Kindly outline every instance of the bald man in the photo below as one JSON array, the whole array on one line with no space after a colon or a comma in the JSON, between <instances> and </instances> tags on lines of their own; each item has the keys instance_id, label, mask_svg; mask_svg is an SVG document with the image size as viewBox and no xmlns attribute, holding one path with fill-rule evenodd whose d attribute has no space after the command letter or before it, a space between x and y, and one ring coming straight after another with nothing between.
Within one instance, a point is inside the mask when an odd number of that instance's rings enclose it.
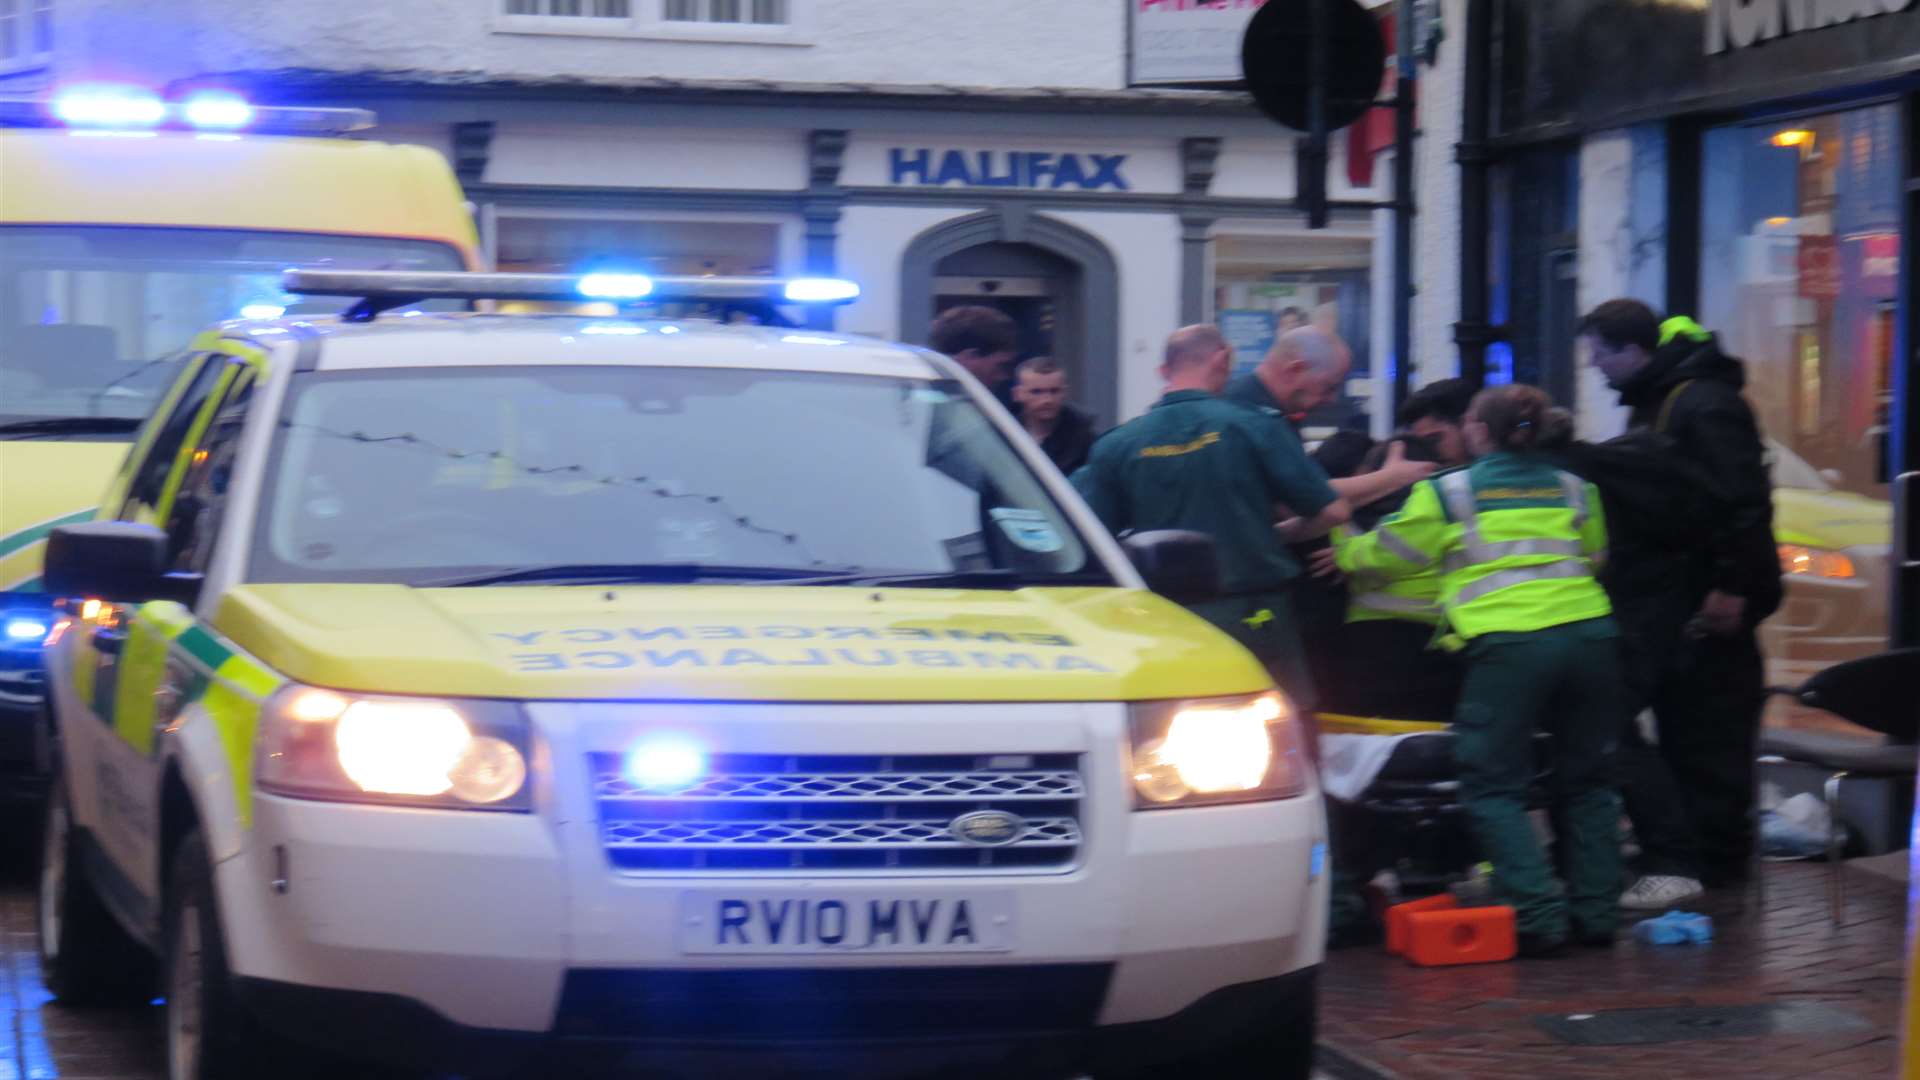
<instances>
[{"instance_id":1,"label":"bald man","mask_svg":"<svg viewBox=\"0 0 1920 1080\"><path fill-rule=\"evenodd\" d=\"M1302 712L1314 708L1314 691L1305 664L1288 590L1303 568L1275 534L1276 504L1284 504L1297 518L1297 529L1319 536L1349 518L1348 505L1329 487L1324 473L1307 458L1298 441L1275 436L1276 420L1220 398L1230 374L1232 350L1215 326L1185 326L1169 338L1160 371L1166 385L1164 396L1144 415L1107 433L1094 443L1087 465L1072 476L1074 485L1112 532L1183 529L1207 533L1215 539L1224 595L1192 609L1237 639L1263 661Z\"/></svg>"},{"instance_id":2,"label":"bald man","mask_svg":"<svg viewBox=\"0 0 1920 1080\"><path fill-rule=\"evenodd\" d=\"M1351 351L1338 337L1317 326L1305 326L1282 333L1255 370L1232 381L1225 392L1228 399L1278 417L1284 422L1281 437L1298 447L1297 419L1338 399L1351 366ZM1401 490L1433 474L1434 464L1407 460L1397 446L1382 468L1366 474L1332 480L1332 488L1352 506L1358 508Z\"/></svg>"}]
</instances>

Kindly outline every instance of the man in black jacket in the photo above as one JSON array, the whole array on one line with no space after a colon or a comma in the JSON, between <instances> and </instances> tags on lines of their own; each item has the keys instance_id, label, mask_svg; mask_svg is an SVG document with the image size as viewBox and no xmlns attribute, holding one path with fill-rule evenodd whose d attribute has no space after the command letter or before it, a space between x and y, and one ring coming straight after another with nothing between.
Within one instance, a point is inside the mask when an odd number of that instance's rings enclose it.
<instances>
[{"instance_id":1,"label":"man in black jacket","mask_svg":"<svg viewBox=\"0 0 1920 1080\"><path fill-rule=\"evenodd\" d=\"M1772 528L1771 486L1756 418L1741 393L1745 380L1742 364L1721 352L1713 335L1685 316L1662 320L1638 300L1622 299L1605 302L1582 320L1579 332L1595 365L1631 411L1629 433L1649 436L1705 479L1718 512L1707 544L1657 557L1660 565L1612 567L1618 612L1628 653L1628 677L1644 706L1653 710L1660 748L1655 753L1633 730L1622 743L1625 803L1643 853L1642 875L1622 896L1623 907L1662 911L1708 887L1738 884L1746 878L1755 839L1752 819L1755 751L1764 700L1764 667L1754 628L1779 606L1782 585ZM1658 589L1628 589L1623 603L1619 581L1661 582Z\"/></svg>"},{"instance_id":2,"label":"man in black jacket","mask_svg":"<svg viewBox=\"0 0 1920 1080\"><path fill-rule=\"evenodd\" d=\"M1086 463L1089 451L1097 434L1091 417L1068 403L1069 386L1067 370L1051 357L1035 357L1021 362L1016 368L1011 396L1017 418L1063 474L1069 475Z\"/></svg>"}]
</instances>

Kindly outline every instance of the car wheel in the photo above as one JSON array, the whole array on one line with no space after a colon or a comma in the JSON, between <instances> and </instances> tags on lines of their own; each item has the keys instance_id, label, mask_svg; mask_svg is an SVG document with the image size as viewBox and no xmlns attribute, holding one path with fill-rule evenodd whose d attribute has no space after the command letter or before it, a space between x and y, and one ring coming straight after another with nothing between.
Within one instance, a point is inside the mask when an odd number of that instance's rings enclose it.
<instances>
[{"instance_id":1,"label":"car wheel","mask_svg":"<svg viewBox=\"0 0 1920 1080\"><path fill-rule=\"evenodd\" d=\"M349 1076L380 1080L391 1074L354 1064L314 1047L297 1046L263 1027L238 999L228 961L209 856L203 834L196 827L179 842L171 862L163 932L162 981L165 998L163 1017L168 1080L255 1080L270 1076L287 1080L329 1080Z\"/></svg>"},{"instance_id":2,"label":"car wheel","mask_svg":"<svg viewBox=\"0 0 1920 1080\"><path fill-rule=\"evenodd\" d=\"M36 895L36 920L41 968L45 985L60 1003L72 1005L126 1004L150 999L153 987L151 956L119 924L107 910L81 866L78 856L79 844L64 780L55 776L42 817L42 839Z\"/></svg>"},{"instance_id":3,"label":"car wheel","mask_svg":"<svg viewBox=\"0 0 1920 1080\"><path fill-rule=\"evenodd\" d=\"M278 1074L271 1045L234 998L207 850L202 834L195 828L180 841L171 863L163 936L162 969L165 998L164 1025L169 1080L229 1080Z\"/></svg>"}]
</instances>

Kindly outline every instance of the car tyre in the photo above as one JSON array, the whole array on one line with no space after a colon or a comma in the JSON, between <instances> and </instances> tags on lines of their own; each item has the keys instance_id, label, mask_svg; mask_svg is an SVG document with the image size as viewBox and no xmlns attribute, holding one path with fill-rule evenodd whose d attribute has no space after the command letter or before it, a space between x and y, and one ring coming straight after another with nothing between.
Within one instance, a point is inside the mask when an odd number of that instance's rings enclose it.
<instances>
[{"instance_id":1,"label":"car tyre","mask_svg":"<svg viewBox=\"0 0 1920 1080\"><path fill-rule=\"evenodd\" d=\"M82 867L79 841L64 778L55 775L41 819L41 844L36 891L36 925L38 932L40 962L45 985L61 1004L78 1006L138 1003L152 998L153 966L151 955L123 929L106 907Z\"/></svg>"},{"instance_id":2,"label":"car tyre","mask_svg":"<svg viewBox=\"0 0 1920 1080\"><path fill-rule=\"evenodd\" d=\"M165 998L164 1027L169 1080L236 1080L280 1074L283 1063L291 1059L257 1024L237 1001L228 965L208 852L202 832L195 828L180 841L171 863L163 929L162 969Z\"/></svg>"},{"instance_id":3,"label":"car tyre","mask_svg":"<svg viewBox=\"0 0 1920 1080\"><path fill-rule=\"evenodd\" d=\"M404 1075L346 1060L316 1047L297 1045L265 1028L239 1000L229 965L210 859L202 832L197 827L182 838L171 861L163 931L162 982L166 1003L163 1015L168 1080L257 1080L270 1076L285 1080L335 1080L348 1076L369 1080L405 1080Z\"/></svg>"}]
</instances>

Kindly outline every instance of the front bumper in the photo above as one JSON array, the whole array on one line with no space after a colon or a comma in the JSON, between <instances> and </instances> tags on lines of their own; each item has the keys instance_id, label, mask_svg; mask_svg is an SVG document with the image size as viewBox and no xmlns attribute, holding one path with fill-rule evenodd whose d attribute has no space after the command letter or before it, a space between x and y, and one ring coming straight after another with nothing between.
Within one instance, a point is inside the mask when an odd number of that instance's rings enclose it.
<instances>
[{"instance_id":1,"label":"front bumper","mask_svg":"<svg viewBox=\"0 0 1920 1080\"><path fill-rule=\"evenodd\" d=\"M536 752L533 814L414 810L254 796L252 828L240 852L216 866L232 970L265 1000L336 995L351 1015L373 1002L400 1027L443 1027L531 1045L613 1042L655 1048L887 1042L1030 1041L1077 1044L1090 1032L1176 1018L1226 987L1263 984L1319 964L1326 931L1325 821L1317 789L1293 800L1136 813L1129 798L1124 707L1109 705L972 707L951 722L929 707L760 706L702 716L702 729L730 750L835 753L975 752L1078 755L1085 784L1084 843L1072 867L1043 873L624 872L611 865L603 845L586 756L628 743L652 706L535 706L548 749ZM749 900L885 892L907 904L976 889L1010 893L1015 929L1010 948L998 953L836 953L716 955L682 947L685 894L719 888Z\"/></svg>"},{"instance_id":2,"label":"front bumper","mask_svg":"<svg viewBox=\"0 0 1920 1080\"><path fill-rule=\"evenodd\" d=\"M985 1076L1051 1079L1118 1068L1130 1075L1146 1074L1237 1038L1281 1028L1311 1044L1316 1013L1315 966L1271 978L1221 987L1169 1017L1097 1028L1078 1014L1097 997L1112 968L1097 964L1056 967L878 969L863 973L738 971L723 975L668 971L585 971L569 974L566 1004L552 1035L476 1028L455 1024L419 1002L396 996L308 987L261 979L240 979L240 1000L265 1026L289 1039L326 1047L359 1046L382 1066L453 1071L474 1077L577 1074L647 1069L646 1075L694 1077L796 1075L882 1077ZM829 1032L839 1004L851 1000L875 1004L894 1027L894 1035L801 1035L801 1021L822 1021ZM796 1030L752 1039L699 1037L704 1017L740 1009L766 1009L769 1022Z\"/></svg>"}]
</instances>

